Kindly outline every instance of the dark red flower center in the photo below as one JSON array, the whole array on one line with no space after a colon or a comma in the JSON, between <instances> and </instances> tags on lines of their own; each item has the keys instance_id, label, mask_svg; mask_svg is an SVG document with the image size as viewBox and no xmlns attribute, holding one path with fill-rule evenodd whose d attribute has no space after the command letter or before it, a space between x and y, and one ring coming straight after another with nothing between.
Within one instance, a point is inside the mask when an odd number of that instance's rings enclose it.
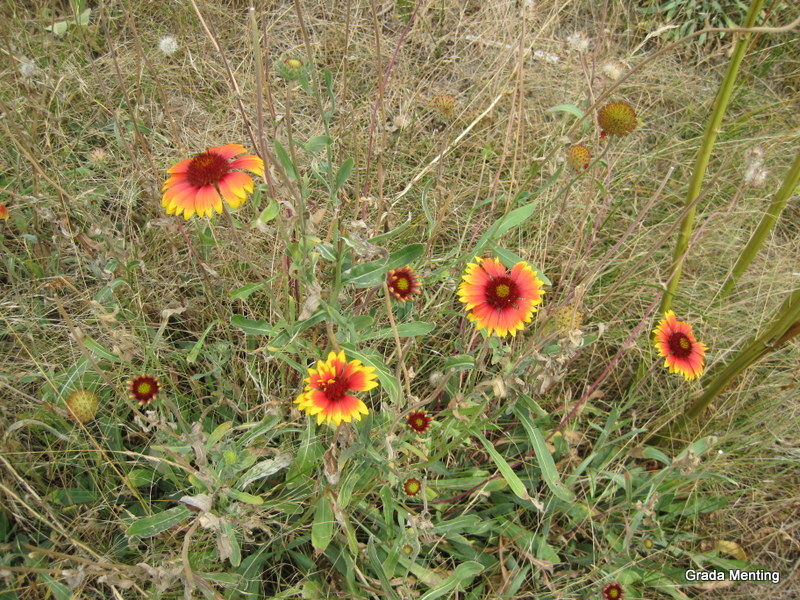
<instances>
[{"instance_id":1,"label":"dark red flower center","mask_svg":"<svg viewBox=\"0 0 800 600\"><path fill-rule=\"evenodd\" d=\"M513 305L517 300L519 296L517 284L510 277L502 276L491 280L486 286L485 294L487 303L494 309L501 310Z\"/></svg>"},{"instance_id":2,"label":"dark red flower center","mask_svg":"<svg viewBox=\"0 0 800 600\"><path fill-rule=\"evenodd\" d=\"M194 187L201 187L219 182L230 170L229 161L222 156L213 152L205 152L195 157L190 163L187 170L187 181Z\"/></svg>"},{"instance_id":3,"label":"dark red flower center","mask_svg":"<svg viewBox=\"0 0 800 600\"><path fill-rule=\"evenodd\" d=\"M692 342L685 333L679 332L674 332L669 337L668 344L671 354L681 359L688 358L692 352Z\"/></svg>"},{"instance_id":4,"label":"dark red flower center","mask_svg":"<svg viewBox=\"0 0 800 600\"><path fill-rule=\"evenodd\" d=\"M326 382L321 384L320 388L326 395L329 401L335 403L340 401L346 394L349 388L349 382L347 378L335 377Z\"/></svg>"}]
</instances>

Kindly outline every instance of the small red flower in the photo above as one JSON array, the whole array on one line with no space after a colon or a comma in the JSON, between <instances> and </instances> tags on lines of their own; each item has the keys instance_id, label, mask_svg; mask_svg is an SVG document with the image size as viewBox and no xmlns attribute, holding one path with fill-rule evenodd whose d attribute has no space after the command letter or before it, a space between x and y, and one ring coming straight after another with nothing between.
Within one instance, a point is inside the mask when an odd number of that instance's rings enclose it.
<instances>
[{"instance_id":1,"label":"small red flower","mask_svg":"<svg viewBox=\"0 0 800 600\"><path fill-rule=\"evenodd\" d=\"M420 286L416 275L409 265L398 269L393 269L388 272L387 279L387 284L390 292L398 301L405 302L415 294L420 292Z\"/></svg>"},{"instance_id":2,"label":"small red flower","mask_svg":"<svg viewBox=\"0 0 800 600\"><path fill-rule=\"evenodd\" d=\"M0 203L0 219L2 219L8 221L9 219L9 211L6 205L2 203Z\"/></svg>"},{"instance_id":3,"label":"small red flower","mask_svg":"<svg viewBox=\"0 0 800 600\"><path fill-rule=\"evenodd\" d=\"M603 598L606 600L622 600L624 597L624 590L621 584L615 582L607 584L603 587L602 592Z\"/></svg>"},{"instance_id":4,"label":"small red flower","mask_svg":"<svg viewBox=\"0 0 800 600\"><path fill-rule=\"evenodd\" d=\"M408 478L403 484L403 488L404 492L407 496L412 497L416 496L420 493L421 489L421 483L419 479L415 478Z\"/></svg>"},{"instance_id":5,"label":"small red flower","mask_svg":"<svg viewBox=\"0 0 800 600\"><path fill-rule=\"evenodd\" d=\"M140 406L145 406L150 405L160 391L160 385L158 379L148 374L142 374L127 381L127 388L131 399L137 400Z\"/></svg>"},{"instance_id":6,"label":"small red flower","mask_svg":"<svg viewBox=\"0 0 800 600\"><path fill-rule=\"evenodd\" d=\"M430 427L432 419L426 411L412 411L408 416L406 421L408 426L416 433L421 434L427 431Z\"/></svg>"}]
</instances>

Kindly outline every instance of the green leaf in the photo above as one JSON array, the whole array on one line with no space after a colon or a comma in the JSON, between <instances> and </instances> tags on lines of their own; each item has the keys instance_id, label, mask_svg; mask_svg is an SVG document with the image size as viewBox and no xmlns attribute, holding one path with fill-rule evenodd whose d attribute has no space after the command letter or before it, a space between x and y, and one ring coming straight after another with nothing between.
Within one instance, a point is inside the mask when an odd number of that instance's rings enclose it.
<instances>
[{"instance_id":1,"label":"green leaf","mask_svg":"<svg viewBox=\"0 0 800 600\"><path fill-rule=\"evenodd\" d=\"M386 265L387 271L393 269L401 268L415 261L424 253L425 247L423 244L411 244L391 254Z\"/></svg>"},{"instance_id":2,"label":"green leaf","mask_svg":"<svg viewBox=\"0 0 800 600\"><path fill-rule=\"evenodd\" d=\"M433 323L418 321L414 321L407 323L402 323L397 326L397 330L398 336L402 338L409 337L414 337L424 335L432 331L437 326ZM394 331L390 328L384 328L372 333L368 333L360 337L361 341L376 339L394 338Z\"/></svg>"},{"instance_id":3,"label":"green leaf","mask_svg":"<svg viewBox=\"0 0 800 600\"><path fill-rule=\"evenodd\" d=\"M400 225L394 229L388 232L373 237L368 240L372 243L378 243L384 241L393 237L404 231L406 229L411 225L413 219L410 212L409 215L405 222Z\"/></svg>"},{"instance_id":4,"label":"green leaf","mask_svg":"<svg viewBox=\"0 0 800 600\"><path fill-rule=\"evenodd\" d=\"M469 254L478 255L489 242L493 238L501 236L513 227L520 225L533 215L537 207L537 202L532 202L513 210L487 230Z\"/></svg>"},{"instance_id":5,"label":"green leaf","mask_svg":"<svg viewBox=\"0 0 800 600\"><path fill-rule=\"evenodd\" d=\"M342 279L343 283L353 285L357 287L373 287L382 283L388 270L386 264L382 261L371 261L371 262L359 264L349 269L342 273Z\"/></svg>"},{"instance_id":6,"label":"green leaf","mask_svg":"<svg viewBox=\"0 0 800 600\"><path fill-rule=\"evenodd\" d=\"M463 590L470 585L475 576L479 574L484 570L484 566L476 561L467 561L458 565L451 575L444 580L441 585L437 586L418 598L418 600L435 600L443 596L451 594L455 589L459 589Z\"/></svg>"},{"instance_id":7,"label":"green leaf","mask_svg":"<svg viewBox=\"0 0 800 600\"><path fill-rule=\"evenodd\" d=\"M265 320L254 320L248 319L240 315L233 315L231 318L231 324L236 327L242 330L247 334L254 335L270 335L273 330L272 326Z\"/></svg>"},{"instance_id":8,"label":"green leaf","mask_svg":"<svg viewBox=\"0 0 800 600\"><path fill-rule=\"evenodd\" d=\"M71 506L77 504L91 503L99 500L98 493L90 490L75 488L63 488L51 491L46 496L47 500L65 506Z\"/></svg>"},{"instance_id":9,"label":"green leaf","mask_svg":"<svg viewBox=\"0 0 800 600\"><path fill-rule=\"evenodd\" d=\"M334 522L333 510L326 493L322 493L317 501L314 520L312 525L311 536L312 544L314 548L321 552L327 548L331 541L333 536Z\"/></svg>"},{"instance_id":10,"label":"green leaf","mask_svg":"<svg viewBox=\"0 0 800 600\"><path fill-rule=\"evenodd\" d=\"M349 177L352 171L354 164L354 159L351 157L345 160L340 167L336 175L335 184L336 182L336 187L335 191L339 191Z\"/></svg>"},{"instance_id":11,"label":"green leaf","mask_svg":"<svg viewBox=\"0 0 800 600\"><path fill-rule=\"evenodd\" d=\"M234 530L230 523L225 519L221 519L220 526L221 524L221 532L227 539L231 548L231 554L229 558L230 562L233 567L238 567L241 562L241 552L239 543Z\"/></svg>"},{"instance_id":12,"label":"green leaf","mask_svg":"<svg viewBox=\"0 0 800 600\"><path fill-rule=\"evenodd\" d=\"M265 287L263 282L258 282L256 283L250 283L229 292L229 297L233 299L237 299L244 300L257 291L258 291Z\"/></svg>"},{"instance_id":13,"label":"green leaf","mask_svg":"<svg viewBox=\"0 0 800 600\"><path fill-rule=\"evenodd\" d=\"M280 207L279 203L273 198L268 198L268 203L267 207L262 210L257 220L262 223L266 223L276 218L279 213Z\"/></svg>"},{"instance_id":14,"label":"green leaf","mask_svg":"<svg viewBox=\"0 0 800 600\"><path fill-rule=\"evenodd\" d=\"M71 21L60 21L55 23L51 26L47 26L44 28L48 31L52 31L55 35L59 37L63 35L67 30Z\"/></svg>"},{"instance_id":15,"label":"green leaf","mask_svg":"<svg viewBox=\"0 0 800 600\"><path fill-rule=\"evenodd\" d=\"M482 444L515 495L524 500L530 500L530 497L524 485L511 467L489 441L485 438L481 432L474 429L471 432Z\"/></svg>"},{"instance_id":16,"label":"green leaf","mask_svg":"<svg viewBox=\"0 0 800 600\"><path fill-rule=\"evenodd\" d=\"M260 479L270 476L291 465L293 461L293 457L289 454L279 454L275 457L270 459L266 459L252 466L237 482L236 487L241 490L250 484Z\"/></svg>"},{"instance_id":17,"label":"green leaf","mask_svg":"<svg viewBox=\"0 0 800 600\"><path fill-rule=\"evenodd\" d=\"M317 154L324 149L329 145L333 143L333 139L326 135L321 135L312 138L304 145L304 149L309 153L313 155Z\"/></svg>"},{"instance_id":18,"label":"green leaf","mask_svg":"<svg viewBox=\"0 0 800 600\"><path fill-rule=\"evenodd\" d=\"M212 328L220 321L215 320L209 324L193 347L189 354L187 356L187 362L191 364L191 363L195 362L204 343L206 337Z\"/></svg>"},{"instance_id":19,"label":"green leaf","mask_svg":"<svg viewBox=\"0 0 800 600\"><path fill-rule=\"evenodd\" d=\"M113 363L117 363L122 362L120 358L106 349L90 337L86 335L83 339L84 346L97 356Z\"/></svg>"},{"instance_id":20,"label":"green leaf","mask_svg":"<svg viewBox=\"0 0 800 600\"><path fill-rule=\"evenodd\" d=\"M88 25L90 21L90 17L92 10L91 8L87 8L82 11L78 17L77 24L83 26Z\"/></svg>"},{"instance_id":21,"label":"green leaf","mask_svg":"<svg viewBox=\"0 0 800 600\"><path fill-rule=\"evenodd\" d=\"M45 584L56 600L70 600L74 597L71 590L65 585L61 583L46 573L39 573L39 577ZM8 598L15 598L18 596L14 595L12 596L8 596Z\"/></svg>"},{"instance_id":22,"label":"green leaf","mask_svg":"<svg viewBox=\"0 0 800 600\"><path fill-rule=\"evenodd\" d=\"M278 160L281 164L286 173L288 178L292 180L297 180L297 173L295 167L292 162L289 155L281 143L276 139L274 143Z\"/></svg>"},{"instance_id":23,"label":"green leaf","mask_svg":"<svg viewBox=\"0 0 800 600\"><path fill-rule=\"evenodd\" d=\"M426 182L421 194L421 203L423 211L428 222L427 236L430 237L436 225L436 221L430 209L428 199L429 195L429 191L435 180L431 179Z\"/></svg>"},{"instance_id":24,"label":"green leaf","mask_svg":"<svg viewBox=\"0 0 800 600\"><path fill-rule=\"evenodd\" d=\"M264 499L260 496L254 495L238 490L234 489L230 489L228 492L228 496L235 500L251 505L258 506L264 504Z\"/></svg>"},{"instance_id":25,"label":"green leaf","mask_svg":"<svg viewBox=\"0 0 800 600\"><path fill-rule=\"evenodd\" d=\"M457 371L472 370L475 368L475 358L472 356L464 354L450 357L446 359L443 365L444 369L447 370Z\"/></svg>"},{"instance_id":26,"label":"green leaf","mask_svg":"<svg viewBox=\"0 0 800 600\"><path fill-rule=\"evenodd\" d=\"M184 504L180 505L147 517L141 518L132 523L125 532L125 535L131 537L150 538L179 524L191 515L191 512Z\"/></svg>"},{"instance_id":27,"label":"green leaf","mask_svg":"<svg viewBox=\"0 0 800 600\"><path fill-rule=\"evenodd\" d=\"M547 112L564 112L572 115L579 119L585 115L585 112L578 107L574 105L570 104L561 104L547 109Z\"/></svg>"},{"instance_id":28,"label":"green leaf","mask_svg":"<svg viewBox=\"0 0 800 600\"><path fill-rule=\"evenodd\" d=\"M136 488L148 486L155 483L156 479L161 477L156 472L150 469L142 468L134 468L126 475L126 479L129 485Z\"/></svg>"},{"instance_id":29,"label":"green leaf","mask_svg":"<svg viewBox=\"0 0 800 600\"><path fill-rule=\"evenodd\" d=\"M513 409L514 413L519 419L528 435L537 457L543 478L550 489L556 497L566 502L572 502L575 498L574 492L568 488L561 482L552 457L546 445L544 436L535 424L528 411L516 404Z\"/></svg>"}]
</instances>

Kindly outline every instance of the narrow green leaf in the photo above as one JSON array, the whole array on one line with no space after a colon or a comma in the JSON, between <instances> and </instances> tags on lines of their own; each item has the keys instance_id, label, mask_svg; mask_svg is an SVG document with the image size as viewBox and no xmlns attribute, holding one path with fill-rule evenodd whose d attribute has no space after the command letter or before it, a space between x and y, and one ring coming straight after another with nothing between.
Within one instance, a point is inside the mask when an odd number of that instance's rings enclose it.
<instances>
[{"instance_id":1,"label":"narrow green leaf","mask_svg":"<svg viewBox=\"0 0 800 600\"><path fill-rule=\"evenodd\" d=\"M400 225L394 229L388 232L373 237L368 240L372 243L378 243L392 238L401 233L411 225L413 219L410 212L409 215L405 222Z\"/></svg>"},{"instance_id":2,"label":"narrow green leaf","mask_svg":"<svg viewBox=\"0 0 800 600\"><path fill-rule=\"evenodd\" d=\"M446 359L443 365L444 369L447 370L458 371L471 370L475 368L475 358L472 356L463 354L450 357Z\"/></svg>"},{"instance_id":3,"label":"narrow green leaf","mask_svg":"<svg viewBox=\"0 0 800 600\"><path fill-rule=\"evenodd\" d=\"M427 234L428 238L432 234L436 224L435 218L432 213L429 206L429 192L434 182L434 179L429 179L426 183L421 192L421 203L423 211L428 222Z\"/></svg>"},{"instance_id":4,"label":"narrow green leaf","mask_svg":"<svg viewBox=\"0 0 800 600\"><path fill-rule=\"evenodd\" d=\"M382 283L388 270L388 268L383 261L372 261L367 263L363 263L355 266L342 273L342 281L346 284L354 285L358 287L370 287L378 285Z\"/></svg>"},{"instance_id":5,"label":"narrow green leaf","mask_svg":"<svg viewBox=\"0 0 800 600\"><path fill-rule=\"evenodd\" d=\"M235 500L242 502L246 504L258 506L264 504L264 499L260 496L254 495L241 491L234 489L230 489L228 492L228 496Z\"/></svg>"},{"instance_id":6,"label":"narrow green leaf","mask_svg":"<svg viewBox=\"0 0 800 600\"><path fill-rule=\"evenodd\" d=\"M312 545L320 552L325 550L332 540L334 527L334 519L332 507L326 494L322 493L317 501L316 510L311 532Z\"/></svg>"},{"instance_id":7,"label":"narrow green leaf","mask_svg":"<svg viewBox=\"0 0 800 600\"><path fill-rule=\"evenodd\" d=\"M560 104L547 109L547 112L564 112L572 115L578 118L582 118L586 113L578 107L574 105L570 104Z\"/></svg>"},{"instance_id":8,"label":"narrow green leaf","mask_svg":"<svg viewBox=\"0 0 800 600\"><path fill-rule=\"evenodd\" d=\"M297 175L295 167L292 162L289 155L281 143L277 140L275 140L274 144L276 151L276 155L290 180L297 180Z\"/></svg>"},{"instance_id":9,"label":"narrow green leaf","mask_svg":"<svg viewBox=\"0 0 800 600\"><path fill-rule=\"evenodd\" d=\"M131 537L150 538L180 523L191 515L191 512L184 504L180 505L147 517L141 518L132 523L125 532L125 535Z\"/></svg>"},{"instance_id":10,"label":"narrow green leaf","mask_svg":"<svg viewBox=\"0 0 800 600\"><path fill-rule=\"evenodd\" d=\"M423 244L411 244L391 254L386 265L387 270L400 268L409 264L415 261L424 253L425 247Z\"/></svg>"},{"instance_id":11,"label":"narrow green leaf","mask_svg":"<svg viewBox=\"0 0 800 600\"><path fill-rule=\"evenodd\" d=\"M236 487L241 490L250 484L260 479L270 476L291 465L293 461L293 457L289 454L279 454L275 457L270 459L266 459L253 465L237 482Z\"/></svg>"},{"instance_id":12,"label":"narrow green leaf","mask_svg":"<svg viewBox=\"0 0 800 600\"><path fill-rule=\"evenodd\" d=\"M254 320L248 319L240 315L232 315L231 320L232 325L242 330L247 334L254 335L270 335L273 330L272 326L264 320Z\"/></svg>"},{"instance_id":13,"label":"narrow green leaf","mask_svg":"<svg viewBox=\"0 0 800 600\"><path fill-rule=\"evenodd\" d=\"M520 225L533 215L537 207L537 202L531 202L513 210L487 230L469 254L478 255L492 239L501 236L513 227Z\"/></svg>"},{"instance_id":14,"label":"narrow green leaf","mask_svg":"<svg viewBox=\"0 0 800 600\"><path fill-rule=\"evenodd\" d=\"M241 552L239 543L234 529L226 519L221 519L221 533L226 537L231 549L231 554L229 558L230 562L233 567L238 567L241 562Z\"/></svg>"},{"instance_id":15,"label":"narrow green leaf","mask_svg":"<svg viewBox=\"0 0 800 600\"><path fill-rule=\"evenodd\" d=\"M189 354L187 356L187 362L191 364L191 363L195 362L204 343L206 337L212 328L220 321L215 320L209 324L193 347Z\"/></svg>"},{"instance_id":16,"label":"narrow green leaf","mask_svg":"<svg viewBox=\"0 0 800 600\"><path fill-rule=\"evenodd\" d=\"M335 184L336 182L336 191L338 191L344 184L349 177L352 171L354 164L354 159L351 157L345 160L340 167L336 175Z\"/></svg>"},{"instance_id":17,"label":"narrow green leaf","mask_svg":"<svg viewBox=\"0 0 800 600\"><path fill-rule=\"evenodd\" d=\"M433 323L418 321L414 321L407 323L402 323L397 326L397 330L398 336L402 338L407 337L414 337L424 335L432 331L437 326ZM394 331L390 328L384 328L372 333L368 333L364 335L360 336L361 341L376 339L394 338Z\"/></svg>"},{"instance_id":18,"label":"narrow green leaf","mask_svg":"<svg viewBox=\"0 0 800 600\"><path fill-rule=\"evenodd\" d=\"M99 357L114 363L118 363L122 360L117 356L103 347L89 336L85 336L83 339L84 346L94 354Z\"/></svg>"},{"instance_id":19,"label":"narrow green leaf","mask_svg":"<svg viewBox=\"0 0 800 600\"><path fill-rule=\"evenodd\" d=\"M435 600L443 596L448 595L456 589L462 590L469 586L476 575L480 574L484 569L483 565L475 561L467 561L458 565L451 575L447 577L441 585L431 589L423 595L419 597L419 600Z\"/></svg>"},{"instance_id":20,"label":"narrow green leaf","mask_svg":"<svg viewBox=\"0 0 800 600\"><path fill-rule=\"evenodd\" d=\"M530 497L524 485L511 467L489 441L484 437L482 433L476 430L472 430L472 434L480 441L515 495L524 500L530 500Z\"/></svg>"},{"instance_id":21,"label":"narrow green leaf","mask_svg":"<svg viewBox=\"0 0 800 600\"><path fill-rule=\"evenodd\" d=\"M39 577L45 584L56 600L70 600L74 597L71 590L65 585L61 583L46 573L39 573ZM9 592L15 595L8 597L11 598L17 598L16 594Z\"/></svg>"},{"instance_id":22,"label":"narrow green leaf","mask_svg":"<svg viewBox=\"0 0 800 600\"><path fill-rule=\"evenodd\" d=\"M264 286L264 282L259 282L257 283L250 283L229 292L229 297L233 299L237 299L244 300L257 291L261 290Z\"/></svg>"},{"instance_id":23,"label":"narrow green leaf","mask_svg":"<svg viewBox=\"0 0 800 600\"><path fill-rule=\"evenodd\" d=\"M519 419L529 437L536 454L543 478L550 489L556 497L566 502L572 502L575 498L574 492L568 488L561 482L553 459L546 445L544 436L534 422L527 410L518 405L513 408L514 413Z\"/></svg>"}]
</instances>

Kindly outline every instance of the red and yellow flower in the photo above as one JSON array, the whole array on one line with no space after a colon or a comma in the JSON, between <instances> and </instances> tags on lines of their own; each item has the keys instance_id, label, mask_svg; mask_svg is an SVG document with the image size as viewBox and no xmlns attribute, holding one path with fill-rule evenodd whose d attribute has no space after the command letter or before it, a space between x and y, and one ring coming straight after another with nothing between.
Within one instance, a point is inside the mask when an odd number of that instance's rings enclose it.
<instances>
[{"instance_id":1,"label":"red and yellow flower","mask_svg":"<svg viewBox=\"0 0 800 600\"><path fill-rule=\"evenodd\" d=\"M665 357L664 366L669 369L669 373L681 373L686 380L693 380L702 374L704 367L704 359L707 348L704 344L697 342L692 331L692 326L685 322L678 321L673 311L666 311L664 319L659 322L654 332L654 342L660 356Z\"/></svg>"},{"instance_id":2,"label":"red and yellow flower","mask_svg":"<svg viewBox=\"0 0 800 600\"><path fill-rule=\"evenodd\" d=\"M406 302L415 294L420 292L420 286L416 275L408 264L404 267L390 270L387 275L387 285L390 292L396 299L402 302Z\"/></svg>"},{"instance_id":3,"label":"red and yellow flower","mask_svg":"<svg viewBox=\"0 0 800 600\"><path fill-rule=\"evenodd\" d=\"M1 203L0 204L0 219L8 221L9 219L9 210L5 204Z\"/></svg>"},{"instance_id":4,"label":"red and yellow flower","mask_svg":"<svg viewBox=\"0 0 800 600\"><path fill-rule=\"evenodd\" d=\"M160 385L158 379L148 374L142 374L127 381L127 388L131 399L138 401L140 406L147 406L151 404L160 391Z\"/></svg>"},{"instance_id":5,"label":"red and yellow flower","mask_svg":"<svg viewBox=\"0 0 800 600\"><path fill-rule=\"evenodd\" d=\"M524 328L525 323L530 322L538 304L542 303L543 289L543 281L537 277L537 271L533 270L527 262L522 261L515 264L509 273L504 265L497 259L475 257L475 263L468 263L458 290L459 299L466 305L468 319L477 323L478 330L486 328L488 336L495 332L498 336L515 335Z\"/></svg>"},{"instance_id":6,"label":"red and yellow flower","mask_svg":"<svg viewBox=\"0 0 800 600\"><path fill-rule=\"evenodd\" d=\"M427 411L412 411L408 416L406 420L407 425L417 434L421 434L427 431L430 427L433 419L428 415Z\"/></svg>"},{"instance_id":7,"label":"red and yellow flower","mask_svg":"<svg viewBox=\"0 0 800 600\"><path fill-rule=\"evenodd\" d=\"M369 411L363 401L347 392L352 391L362 392L370 390L378 386L374 367L365 366L358 360L347 362L344 351L338 353L330 352L326 361L318 361L315 368L309 368L309 377L305 379L306 383L305 390L294 402L299 405L298 408L308 414L317 416L317 424L333 422L336 427L343 421L349 423L353 419L360 421L362 415L367 415Z\"/></svg>"},{"instance_id":8,"label":"red and yellow flower","mask_svg":"<svg viewBox=\"0 0 800 600\"><path fill-rule=\"evenodd\" d=\"M254 155L249 155L244 147L238 144L228 144L220 147L211 148L202 153L179 162L166 171L170 176L162 187L162 206L166 208L167 214L181 215L188 220L196 213L199 217L210 216L214 213L223 213L223 199L231 208L236 209L244 202L248 193L252 193L254 188L253 179L244 171L248 171L260 176L264 176L264 164L262 159Z\"/></svg>"},{"instance_id":9,"label":"red and yellow flower","mask_svg":"<svg viewBox=\"0 0 800 600\"><path fill-rule=\"evenodd\" d=\"M612 582L605 585L602 589L602 595L605 600L623 600L624 596L624 590L621 584L617 582Z\"/></svg>"},{"instance_id":10,"label":"red and yellow flower","mask_svg":"<svg viewBox=\"0 0 800 600\"><path fill-rule=\"evenodd\" d=\"M415 478L410 478L405 480L403 484L403 490L406 495L410 497L416 496L420 493L421 489L421 483L419 479Z\"/></svg>"}]
</instances>

